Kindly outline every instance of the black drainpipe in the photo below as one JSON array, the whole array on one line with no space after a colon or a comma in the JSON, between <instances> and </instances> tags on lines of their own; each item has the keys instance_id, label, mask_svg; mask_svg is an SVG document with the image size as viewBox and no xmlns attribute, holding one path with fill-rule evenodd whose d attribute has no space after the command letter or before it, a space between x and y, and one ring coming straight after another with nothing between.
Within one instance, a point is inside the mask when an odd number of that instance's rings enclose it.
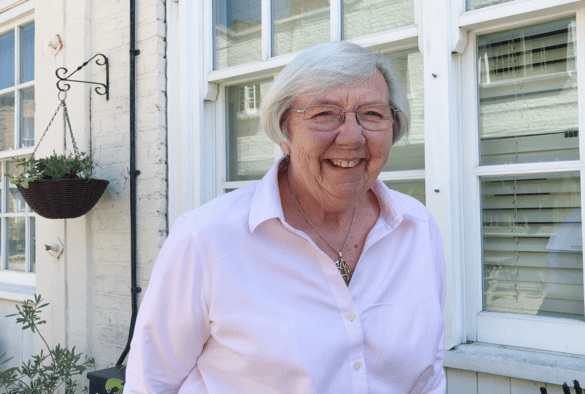
<instances>
[{"instance_id":1,"label":"black drainpipe","mask_svg":"<svg viewBox=\"0 0 585 394\"><path fill-rule=\"evenodd\" d=\"M123 382L125 382L125 369L123 363L130 349L130 345L135 327L136 318L138 311L137 294L141 292L141 288L137 286L137 233L136 214L137 209L136 198L136 179L140 172L136 167L136 145L135 141L136 127L135 97L136 65L135 57L141 52L135 48L136 34L136 19L135 0L130 0L130 6L130 116L130 200L131 222L131 292L132 312L128 340L126 345L115 367L109 368L88 373L87 376L90 382L89 392L93 394L109 394L115 386L120 393L123 389Z\"/></svg>"},{"instance_id":2,"label":"black drainpipe","mask_svg":"<svg viewBox=\"0 0 585 394\"><path fill-rule=\"evenodd\" d=\"M136 122L135 99L136 67L136 61L135 57L140 54L140 50L135 49L136 39L136 19L135 0L130 0L130 209L131 213L131 280L132 312L128 340L126 346L115 366L121 367L129 351L138 311L137 294L141 292L141 288L137 286L137 225L136 210L137 212L136 179L140 172L136 167Z\"/></svg>"}]
</instances>

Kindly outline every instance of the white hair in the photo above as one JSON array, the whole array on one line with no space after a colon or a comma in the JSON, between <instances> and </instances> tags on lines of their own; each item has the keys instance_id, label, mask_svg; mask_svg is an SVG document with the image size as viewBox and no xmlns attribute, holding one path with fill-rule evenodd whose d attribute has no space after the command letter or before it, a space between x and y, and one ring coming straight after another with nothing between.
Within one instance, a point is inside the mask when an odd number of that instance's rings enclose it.
<instances>
[{"instance_id":1,"label":"white hair","mask_svg":"<svg viewBox=\"0 0 585 394\"><path fill-rule=\"evenodd\" d=\"M262 102L260 126L267 135L277 144L289 141L286 118L287 111L298 97L309 92L319 92L339 84L369 79L377 71L381 72L387 82L391 106L398 110L393 128L393 143L397 142L401 137L407 133L410 119L410 112L404 85L392 62L382 55L370 52L358 45L345 41L336 41L318 44L302 52L291 61L277 76Z\"/></svg>"}]
</instances>

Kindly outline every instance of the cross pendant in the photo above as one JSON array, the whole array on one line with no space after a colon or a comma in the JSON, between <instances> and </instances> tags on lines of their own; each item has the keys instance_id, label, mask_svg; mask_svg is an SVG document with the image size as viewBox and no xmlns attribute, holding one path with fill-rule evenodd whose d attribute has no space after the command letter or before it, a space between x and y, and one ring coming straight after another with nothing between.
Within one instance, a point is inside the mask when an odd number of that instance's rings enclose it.
<instances>
[{"instance_id":1,"label":"cross pendant","mask_svg":"<svg viewBox=\"0 0 585 394\"><path fill-rule=\"evenodd\" d=\"M345 260L343 260L341 252L338 252L339 256L339 260L334 263L337 267L340 273L346 284L348 286L351 278L351 272L348 265Z\"/></svg>"}]
</instances>

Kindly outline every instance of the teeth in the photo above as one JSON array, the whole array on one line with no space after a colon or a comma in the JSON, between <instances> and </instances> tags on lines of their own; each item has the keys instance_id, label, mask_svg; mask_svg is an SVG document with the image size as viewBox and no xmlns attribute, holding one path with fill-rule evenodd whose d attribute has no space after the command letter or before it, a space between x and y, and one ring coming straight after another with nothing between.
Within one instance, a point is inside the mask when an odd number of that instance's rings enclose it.
<instances>
[{"instance_id":1,"label":"teeth","mask_svg":"<svg viewBox=\"0 0 585 394\"><path fill-rule=\"evenodd\" d=\"M361 160L359 159L354 160L350 161L344 160L335 160L333 159L329 161L334 165L338 167L349 168L353 167L360 163Z\"/></svg>"}]
</instances>

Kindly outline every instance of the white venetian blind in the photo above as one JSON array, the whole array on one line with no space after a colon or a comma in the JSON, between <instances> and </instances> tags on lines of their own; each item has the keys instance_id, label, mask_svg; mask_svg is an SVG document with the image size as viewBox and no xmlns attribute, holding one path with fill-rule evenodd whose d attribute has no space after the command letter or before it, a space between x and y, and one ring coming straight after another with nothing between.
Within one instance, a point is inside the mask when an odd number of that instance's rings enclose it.
<instances>
[{"instance_id":1,"label":"white venetian blind","mask_svg":"<svg viewBox=\"0 0 585 394\"><path fill-rule=\"evenodd\" d=\"M481 37L478 46L478 63L480 102L481 165L569 160L579 160L578 141L577 76L576 65L575 20L565 20Z\"/></svg>"},{"instance_id":2,"label":"white venetian blind","mask_svg":"<svg viewBox=\"0 0 585 394\"><path fill-rule=\"evenodd\" d=\"M583 292L581 213L580 200L580 182L578 173L570 173L482 179L484 302L484 309L490 311L507 312L582 318L584 313Z\"/></svg>"},{"instance_id":3,"label":"white venetian blind","mask_svg":"<svg viewBox=\"0 0 585 394\"><path fill-rule=\"evenodd\" d=\"M558 173L482 177L483 267L483 292L484 310L490 311L574 318L582 319L584 315L580 172ZM479 120L481 165L489 165L579 160L576 53L574 20L563 20L484 36L478 39Z\"/></svg>"}]
</instances>

